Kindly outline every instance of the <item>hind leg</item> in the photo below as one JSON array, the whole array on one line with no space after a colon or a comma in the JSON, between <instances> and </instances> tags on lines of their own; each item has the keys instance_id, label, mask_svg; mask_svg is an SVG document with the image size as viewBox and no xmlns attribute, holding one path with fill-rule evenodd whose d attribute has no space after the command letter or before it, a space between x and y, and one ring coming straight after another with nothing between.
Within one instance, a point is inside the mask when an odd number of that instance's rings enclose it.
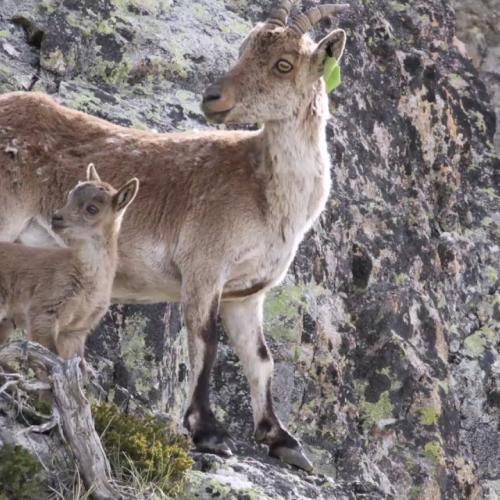
<instances>
[{"instance_id":1,"label":"hind leg","mask_svg":"<svg viewBox=\"0 0 500 500\"><path fill-rule=\"evenodd\" d=\"M190 384L187 409L184 419L184 425L189 430L196 448L201 451L215 453L228 456L232 453L226 441L226 433L217 422L210 406L209 390L211 371L216 358L218 340L216 326L219 303L220 289L215 282L208 277L203 277L199 275L183 282L182 302L188 334L188 339L190 366Z\"/></svg>"}]
</instances>

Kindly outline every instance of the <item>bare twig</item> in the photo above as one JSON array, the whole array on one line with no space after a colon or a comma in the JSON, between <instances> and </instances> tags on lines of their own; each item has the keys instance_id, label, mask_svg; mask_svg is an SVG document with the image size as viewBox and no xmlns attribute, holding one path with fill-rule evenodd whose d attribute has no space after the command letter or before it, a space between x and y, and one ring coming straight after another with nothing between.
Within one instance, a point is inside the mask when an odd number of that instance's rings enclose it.
<instances>
[{"instance_id":1,"label":"bare twig","mask_svg":"<svg viewBox=\"0 0 500 500\"><path fill-rule=\"evenodd\" d=\"M19 382L19 380L7 380L0 388L0 394L4 393L8 387L12 386L13 385L17 385Z\"/></svg>"},{"instance_id":2,"label":"bare twig","mask_svg":"<svg viewBox=\"0 0 500 500\"><path fill-rule=\"evenodd\" d=\"M25 382L30 390L46 390L48 386L52 391L54 399L53 413L48 422L30 427L24 432L44 432L57 426L62 430L63 437L73 452L81 475L88 489L92 491L93 498L105 500L119 498L118 494L111 485L110 466L98 435L95 430L89 403L83 391L82 376L80 368L80 359L76 358L65 362L39 344L18 340L0 348L0 365L8 366L15 361L33 369L35 373L42 372L44 380L37 382ZM11 385L18 384L22 377L14 377L5 382L0 389L0 396L6 397L24 411L24 406L5 390ZM5 378L7 374L0 374Z\"/></svg>"}]
</instances>

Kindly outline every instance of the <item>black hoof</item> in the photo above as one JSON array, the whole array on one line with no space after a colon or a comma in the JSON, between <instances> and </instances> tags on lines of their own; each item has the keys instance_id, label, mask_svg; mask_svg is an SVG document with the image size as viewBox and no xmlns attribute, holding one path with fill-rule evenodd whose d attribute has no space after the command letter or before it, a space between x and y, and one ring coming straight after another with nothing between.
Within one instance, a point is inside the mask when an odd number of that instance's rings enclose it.
<instances>
[{"instance_id":1,"label":"black hoof","mask_svg":"<svg viewBox=\"0 0 500 500\"><path fill-rule=\"evenodd\" d=\"M233 455L232 451L229 445L230 441L229 435L226 432L218 431L205 432L201 431L194 434L193 441L197 450L206 453L213 453L225 457L229 457Z\"/></svg>"},{"instance_id":2,"label":"black hoof","mask_svg":"<svg viewBox=\"0 0 500 500\"><path fill-rule=\"evenodd\" d=\"M271 447L269 451L269 455L273 457L281 459L284 462L309 472L313 472L313 465L304 453L300 445L296 447L290 448L285 446L281 446Z\"/></svg>"}]
</instances>

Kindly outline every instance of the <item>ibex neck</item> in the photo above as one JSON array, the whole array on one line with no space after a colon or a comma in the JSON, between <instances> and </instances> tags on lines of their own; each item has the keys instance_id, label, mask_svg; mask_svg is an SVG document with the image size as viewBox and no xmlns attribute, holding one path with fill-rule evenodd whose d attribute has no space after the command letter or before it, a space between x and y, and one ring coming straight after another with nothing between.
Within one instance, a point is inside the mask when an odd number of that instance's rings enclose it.
<instances>
[{"instance_id":1,"label":"ibex neck","mask_svg":"<svg viewBox=\"0 0 500 500\"><path fill-rule=\"evenodd\" d=\"M328 98L321 82L318 82L318 86L307 104L298 110L296 116L288 119L267 122L262 132L274 173L299 171L306 175L309 167L313 168L316 173L318 168L322 168L329 163L326 140L326 124L329 117ZM314 161L306 161L310 159Z\"/></svg>"},{"instance_id":2,"label":"ibex neck","mask_svg":"<svg viewBox=\"0 0 500 500\"><path fill-rule=\"evenodd\" d=\"M73 240L70 245L82 267L82 272L87 275L94 276L103 272L112 277L116 269L118 257L118 244L116 235L100 235L89 238Z\"/></svg>"},{"instance_id":3,"label":"ibex neck","mask_svg":"<svg viewBox=\"0 0 500 500\"><path fill-rule=\"evenodd\" d=\"M268 203L269 223L282 226L280 230L285 240L293 240L304 233L318 216L325 205L330 187L330 163L326 140L326 122L329 116L327 96L322 84L308 104L301 109L293 119L267 123L262 133L265 145L265 170L268 180L266 184L266 194Z\"/></svg>"}]
</instances>

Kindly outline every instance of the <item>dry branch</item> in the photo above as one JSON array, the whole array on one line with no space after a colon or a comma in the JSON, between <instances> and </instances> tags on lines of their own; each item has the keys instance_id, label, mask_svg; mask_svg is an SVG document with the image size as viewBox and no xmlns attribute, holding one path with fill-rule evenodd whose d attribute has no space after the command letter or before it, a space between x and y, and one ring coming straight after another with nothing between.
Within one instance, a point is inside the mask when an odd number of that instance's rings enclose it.
<instances>
[{"instance_id":1,"label":"dry branch","mask_svg":"<svg viewBox=\"0 0 500 500\"><path fill-rule=\"evenodd\" d=\"M64 438L73 452L81 474L93 497L100 500L120 498L118 494L111 485L110 465L94 427L90 405L83 392L82 374L80 368L80 359L76 358L65 362L39 344L25 341L17 341L0 348L0 365L6 368L19 363L26 367L32 368L37 374L41 373L46 374L54 399L54 412L52 421L42 426L46 431L53 422L61 427ZM45 389L47 380L44 380L40 386ZM1 389L6 389L7 381Z\"/></svg>"}]
</instances>

